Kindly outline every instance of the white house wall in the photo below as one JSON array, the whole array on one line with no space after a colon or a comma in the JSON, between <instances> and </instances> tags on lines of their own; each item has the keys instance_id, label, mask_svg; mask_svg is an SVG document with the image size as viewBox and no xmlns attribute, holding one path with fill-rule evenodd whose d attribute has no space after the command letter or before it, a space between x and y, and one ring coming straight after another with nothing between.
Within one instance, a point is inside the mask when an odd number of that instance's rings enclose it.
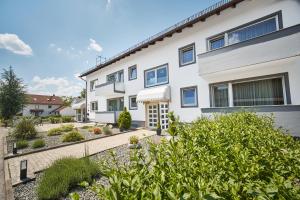
<instances>
[{"instance_id":1,"label":"white house wall","mask_svg":"<svg viewBox=\"0 0 300 200\"><path fill-rule=\"evenodd\" d=\"M300 5L299 1L293 0L255 0L247 1L237 4L236 8L230 8L221 12L219 16L215 15L211 17L207 18L205 22L199 22L191 28L186 28L180 33L176 33L170 38L166 38L162 41L150 46L111 65L92 73L87 76L87 96L89 119L94 120L96 115L90 111L90 101L98 101L98 111L106 111L106 97L95 96L95 92L90 92L90 81L98 78L98 84L106 83L106 75L124 69L124 74L125 94L119 94L124 97L124 106L128 107L128 97L132 95L137 95L138 92L144 89L144 70L152 68L167 63L169 64L169 84L171 88L171 95L170 110L175 111L182 121L190 121L195 119L201 115L201 108L205 108L210 106L209 93L209 83L235 79L241 77L249 77L275 73L280 72L290 72L289 75L292 99L292 104L300 104L300 99L299 92L296 92L296 86L300 85L299 78L299 60L294 60L294 62L283 66L279 64L272 69L268 68L259 70L252 70L241 73L213 78L209 79L199 76L198 67L198 58L196 58L197 63L182 67L179 67L178 49L191 43L195 43L196 55L206 52L206 39L217 34L281 10L283 18L283 28L295 25L300 23ZM191 86L198 86L198 100L199 106L196 108L181 108L180 97L180 88ZM145 121L145 107L142 103L138 103L138 110L130 110L133 120ZM128 81L128 67L137 65L137 80Z\"/></svg>"},{"instance_id":2,"label":"white house wall","mask_svg":"<svg viewBox=\"0 0 300 200\"><path fill-rule=\"evenodd\" d=\"M23 116L30 116L35 115L30 113L30 110L34 110L36 109L43 110L43 112L38 116L46 116L50 115L50 112L59 107L61 106L59 105L51 105L51 108L48 108L48 105L44 105L40 104L39 105L35 104L27 104L23 109Z\"/></svg>"}]
</instances>

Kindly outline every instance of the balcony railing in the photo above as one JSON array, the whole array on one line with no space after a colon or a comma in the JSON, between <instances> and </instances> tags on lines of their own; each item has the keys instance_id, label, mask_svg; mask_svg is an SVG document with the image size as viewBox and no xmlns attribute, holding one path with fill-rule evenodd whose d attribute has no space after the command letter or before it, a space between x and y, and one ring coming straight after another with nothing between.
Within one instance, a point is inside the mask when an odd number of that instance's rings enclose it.
<instances>
[{"instance_id":1,"label":"balcony railing","mask_svg":"<svg viewBox=\"0 0 300 200\"><path fill-rule=\"evenodd\" d=\"M124 82L109 82L102 84L98 85L95 87L96 89L95 95L98 96L107 96L105 97L120 95L125 93L125 86Z\"/></svg>"}]
</instances>

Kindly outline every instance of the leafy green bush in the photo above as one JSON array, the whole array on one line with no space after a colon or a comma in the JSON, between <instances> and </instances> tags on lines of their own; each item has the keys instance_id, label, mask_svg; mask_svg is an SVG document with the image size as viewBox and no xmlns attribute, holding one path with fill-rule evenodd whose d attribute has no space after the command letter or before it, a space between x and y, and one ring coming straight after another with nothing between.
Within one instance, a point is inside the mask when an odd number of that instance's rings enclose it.
<instances>
[{"instance_id":1,"label":"leafy green bush","mask_svg":"<svg viewBox=\"0 0 300 200\"><path fill-rule=\"evenodd\" d=\"M28 147L29 145L27 140L20 140L16 142L17 149L22 149Z\"/></svg>"},{"instance_id":2,"label":"leafy green bush","mask_svg":"<svg viewBox=\"0 0 300 200\"><path fill-rule=\"evenodd\" d=\"M62 125L60 128L62 132L66 132L71 131L74 129L74 125L70 124L68 125Z\"/></svg>"},{"instance_id":3,"label":"leafy green bush","mask_svg":"<svg viewBox=\"0 0 300 200\"><path fill-rule=\"evenodd\" d=\"M53 128L49 130L48 129L47 135L50 136L61 135L63 132L60 127L56 128Z\"/></svg>"},{"instance_id":4,"label":"leafy green bush","mask_svg":"<svg viewBox=\"0 0 300 200\"><path fill-rule=\"evenodd\" d=\"M37 131L35 127L35 121L33 118L29 118L23 117L21 119L17 121L15 127L13 131L13 134L16 139L31 139L37 136Z\"/></svg>"},{"instance_id":5,"label":"leafy green bush","mask_svg":"<svg viewBox=\"0 0 300 200\"><path fill-rule=\"evenodd\" d=\"M73 122L73 120L74 122L73 117L69 116L63 116L62 115L61 120L63 123Z\"/></svg>"},{"instance_id":6,"label":"leafy green bush","mask_svg":"<svg viewBox=\"0 0 300 200\"><path fill-rule=\"evenodd\" d=\"M66 133L63 137L63 142L73 142L82 140L85 138L77 131L73 131Z\"/></svg>"},{"instance_id":7,"label":"leafy green bush","mask_svg":"<svg viewBox=\"0 0 300 200\"><path fill-rule=\"evenodd\" d=\"M244 112L218 116L213 119L202 118L189 125L185 124L177 124L178 138L173 138L169 141L164 140L162 144L157 145L150 143L150 149L147 155L144 151L133 152L130 165L121 165L115 161L112 165L101 164L100 169L109 180L110 185L107 189L100 185L94 187L94 191L98 193L99 199L230 199L300 199L300 142L295 140L278 129L274 128L272 118L265 116L257 116L253 113Z\"/></svg>"},{"instance_id":8,"label":"leafy green bush","mask_svg":"<svg viewBox=\"0 0 300 200\"><path fill-rule=\"evenodd\" d=\"M129 140L130 144L138 144L139 140L137 136L134 135L130 137Z\"/></svg>"},{"instance_id":9,"label":"leafy green bush","mask_svg":"<svg viewBox=\"0 0 300 200\"><path fill-rule=\"evenodd\" d=\"M106 126L104 126L103 129L102 129L104 134L107 135L111 135L112 133L112 131L110 127Z\"/></svg>"},{"instance_id":10,"label":"leafy green bush","mask_svg":"<svg viewBox=\"0 0 300 200\"><path fill-rule=\"evenodd\" d=\"M63 196L66 196L71 188L76 187L78 183L83 182L81 181L86 181L90 183L92 182L92 177L98 174L98 167L94 162L87 159L68 158L64 158L54 162L53 165L46 169L38 185L37 192L38 198L42 200L59 199Z\"/></svg>"},{"instance_id":11,"label":"leafy green bush","mask_svg":"<svg viewBox=\"0 0 300 200\"><path fill-rule=\"evenodd\" d=\"M120 113L118 121L118 125L120 129L124 129L126 130L130 128L131 126L132 119L130 113L128 112L126 107L125 106L123 112Z\"/></svg>"},{"instance_id":12,"label":"leafy green bush","mask_svg":"<svg viewBox=\"0 0 300 200\"><path fill-rule=\"evenodd\" d=\"M45 146L45 141L42 139L38 139L34 141L32 145L32 148L40 148Z\"/></svg>"},{"instance_id":13,"label":"leafy green bush","mask_svg":"<svg viewBox=\"0 0 300 200\"><path fill-rule=\"evenodd\" d=\"M49 117L50 122L53 124L60 123L61 121L61 120L60 116L53 116Z\"/></svg>"},{"instance_id":14,"label":"leafy green bush","mask_svg":"<svg viewBox=\"0 0 300 200\"><path fill-rule=\"evenodd\" d=\"M176 136L177 134L176 126L177 128L179 121L179 119L175 117L174 112L169 112L168 114L169 124L168 133L172 136Z\"/></svg>"}]
</instances>

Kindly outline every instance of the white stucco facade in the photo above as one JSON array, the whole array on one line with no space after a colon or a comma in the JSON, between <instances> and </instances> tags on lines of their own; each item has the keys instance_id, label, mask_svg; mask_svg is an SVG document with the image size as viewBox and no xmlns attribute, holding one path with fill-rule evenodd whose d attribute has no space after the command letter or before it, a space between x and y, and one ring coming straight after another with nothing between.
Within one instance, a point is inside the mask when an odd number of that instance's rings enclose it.
<instances>
[{"instance_id":1,"label":"white stucco facade","mask_svg":"<svg viewBox=\"0 0 300 200\"><path fill-rule=\"evenodd\" d=\"M22 111L23 116L32 116L36 115L32 112L29 111L32 110L40 110L39 115L40 116L47 116L51 115L51 112L56 109L62 106L60 105L52 105L36 104L26 104L26 105L23 109L23 113Z\"/></svg>"},{"instance_id":2,"label":"white stucco facade","mask_svg":"<svg viewBox=\"0 0 300 200\"><path fill-rule=\"evenodd\" d=\"M207 112L203 112L203 108L211 108L210 89L210 84L227 81L265 76L276 74L285 73L288 75L290 97L290 102L285 101L285 104L300 105L300 93L298 87L300 83L300 33L295 33L284 36L278 36L278 38L247 45L220 53L204 56L202 55L208 52L207 47L207 39L222 32L229 30L258 19L280 11L282 18L282 30L300 25L300 2L296 0L267 0L263 1L255 0L246 0L234 6L220 12L220 16L216 14L196 23L191 27L184 28L182 32L173 34L172 37L166 37L163 41L159 41L152 45L103 68L91 73L86 76L87 86L87 108L88 118L92 121L96 119L96 112L107 112L107 99L119 97L124 97L124 106L129 107L129 96L137 95L140 91L145 90L145 70L159 66L168 63L168 83L170 90L170 99L168 103L169 111L174 111L180 118L180 120L188 122L194 120ZM97 87L92 92L90 89L90 82L97 79L97 85L106 83L107 75L118 71L124 69L124 93L119 93L113 92L114 88L110 86L106 87L104 96L104 87ZM197 107L187 108L183 108L181 104L181 88L189 87L191 86L197 86ZM180 67L179 62L179 48L194 43L195 45L196 63ZM147 103L143 103L139 102L137 110L130 110L133 121L147 121ZM128 75L128 68L134 65L137 65L137 79L129 80ZM91 111L90 102L98 102L98 107L96 111ZM295 135L298 130L300 136L300 127L292 126L292 131ZM293 112L294 119L300 118L300 112ZM106 91L111 89L111 94ZM285 118L290 115L284 114ZM291 126L286 124L288 129ZM282 113L277 116L283 116Z\"/></svg>"}]
</instances>

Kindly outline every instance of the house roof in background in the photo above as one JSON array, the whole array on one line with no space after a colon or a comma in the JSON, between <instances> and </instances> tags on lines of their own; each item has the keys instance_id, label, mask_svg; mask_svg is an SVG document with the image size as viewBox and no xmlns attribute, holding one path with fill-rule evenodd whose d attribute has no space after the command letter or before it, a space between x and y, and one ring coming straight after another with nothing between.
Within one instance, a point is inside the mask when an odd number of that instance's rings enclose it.
<instances>
[{"instance_id":1,"label":"house roof in background","mask_svg":"<svg viewBox=\"0 0 300 200\"><path fill-rule=\"evenodd\" d=\"M61 97L53 95L52 96L46 95L27 94L26 93L27 100L28 102L26 103L31 104L36 104L53 105L62 105L63 103L63 101Z\"/></svg>"},{"instance_id":2,"label":"house roof in background","mask_svg":"<svg viewBox=\"0 0 300 200\"><path fill-rule=\"evenodd\" d=\"M216 15L220 15L220 12L230 7L235 8L237 4L245 0L223 0L195 14L188 18L183 20L172 26L154 35L139 43L120 53L110 58L103 63L101 63L92 68L89 69L81 74L79 77L82 77L92 73L96 71L112 64L145 48L148 48L148 46L153 45L157 42L160 41L164 41L162 40L166 37L172 37L173 34L182 32L183 28L191 27L196 23L200 21L204 22L206 18L216 14Z\"/></svg>"}]
</instances>

